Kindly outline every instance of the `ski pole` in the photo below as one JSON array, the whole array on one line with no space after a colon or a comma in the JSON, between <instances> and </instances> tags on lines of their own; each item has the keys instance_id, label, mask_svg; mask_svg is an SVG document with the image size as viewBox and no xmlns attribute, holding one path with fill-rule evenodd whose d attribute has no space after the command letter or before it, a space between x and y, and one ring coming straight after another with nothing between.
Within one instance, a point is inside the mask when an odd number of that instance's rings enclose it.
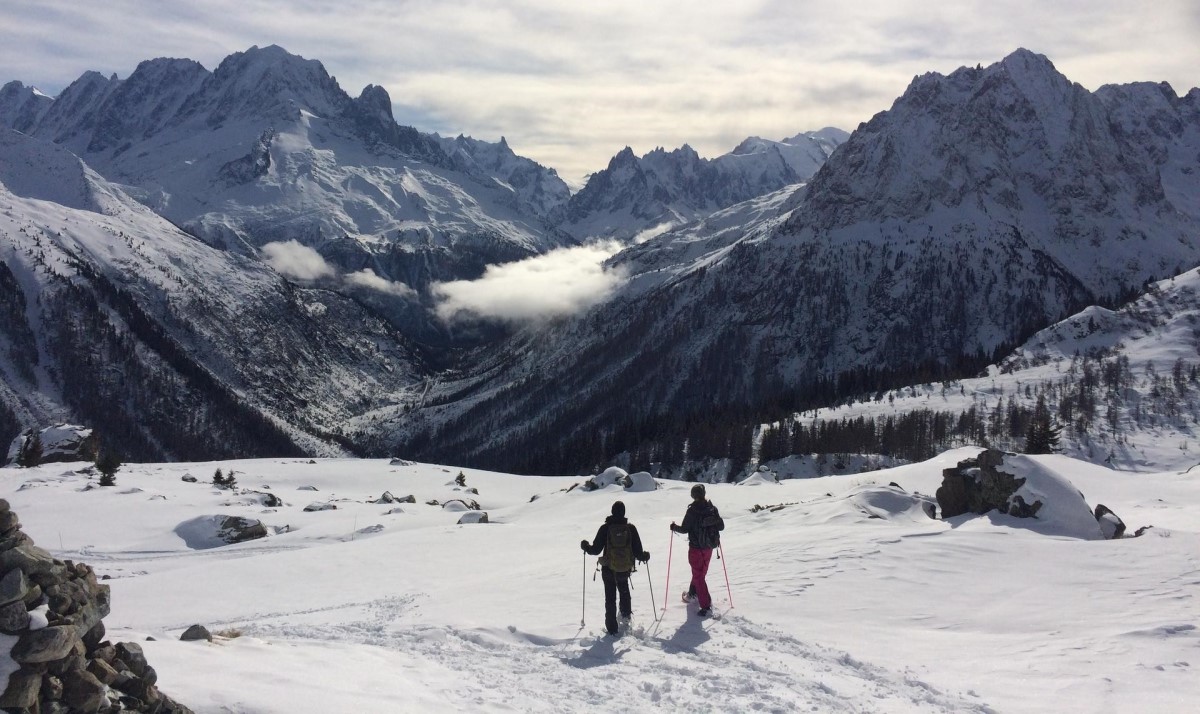
<instances>
[{"instance_id":1,"label":"ski pole","mask_svg":"<svg viewBox=\"0 0 1200 714\"><path fill-rule=\"evenodd\" d=\"M732 597L726 565L726 561L723 555L723 544L719 544L719 548L721 559L723 569L727 586L727 591L730 603L730 609L733 609L734 605L732 599Z\"/></svg>"},{"instance_id":2,"label":"ski pole","mask_svg":"<svg viewBox=\"0 0 1200 714\"><path fill-rule=\"evenodd\" d=\"M666 582L665 586L666 590L664 597L664 605L661 612L665 615L665 611L667 607L667 599L669 595L669 584L673 546L674 534L672 531L669 547L667 566Z\"/></svg>"},{"instance_id":3,"label":"ski pole","mask_svg":"<svg viewBox=\"0 0 1200 714\"><path fill-rule=\"evenodd\" d=\"M581 612L581 627L586 626L585 620L586 606L586 563L587 553L584 551L583 556L582 585L582 603L583 601Z\"/></svg>"},{"instance_id":4,"label":"ski pole","mask_svg":"<svg viewBox=\"0 0 1200 714\"><path fill-rule=\"evenodd\" d=\"M652 579L650 575L649 570L648 562L645 563L649 586L652 604L652 609L655 599L653 592ZM655 616L656 623L659 620L659 616Z\"/></svg>"}]
</instances>

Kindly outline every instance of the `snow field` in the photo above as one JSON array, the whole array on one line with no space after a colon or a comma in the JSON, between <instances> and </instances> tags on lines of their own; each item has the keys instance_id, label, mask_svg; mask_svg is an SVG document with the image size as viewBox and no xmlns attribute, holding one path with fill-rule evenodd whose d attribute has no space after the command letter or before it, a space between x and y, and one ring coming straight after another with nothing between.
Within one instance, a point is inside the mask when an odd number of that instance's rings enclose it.
<instances>
[{"instance_id":1,"label":"snow field","mask_svg":"<svg viewBox=\"0 0 1200 714\"><path fill-rule=\"evenodd\" d=\"M688 580L685 537L671 538L666 525L682 518L691 484L666 481L654 492L564 490L588 477L527 477L461 469L476 495L454 489L459 468L352 460L261 460L214 463L125 465L114 488L86 490L82 464L0 470L0 496L9 499L31 537L59 557L85 561L112 578L113 612L106 620L110 639L143 640L163 690L200 712L481 711L831 711L836 712L1091 711L1121 707L1138 711L1186 711L1199 694L1195 587L1200 584L1200 502L1195 474L1128 474L1053 455L1028 461L1078 486L1092 506L1104 502L1133 528L1155 524L1143 538L1109 542L1041 534L1006 516L931 521L911 492L934 493L943 469L976 452L962 448L927 462L864 475L797 480L754 486L710 485L709 495L726 519L726 560L712 560L708 580L719 619L700 620L678 599ZM603 590L578 550L579 539L591 540L616 499L622 500L653 558L632 580L635 618L630 633L617 640L602 637ZM276 535L247 543L193 551L174 530L180 524L211 514L260 518ZM240 488L277 494L287 505L266 510L254 494L222 491L206 483L217 467L234 471ZM424 503L463 497L478 500L493 523L458 526L459 513ZM194 622L225 634L212 643L178 642L179 633ZM371 504L386 490L417 504ZM303 513L313 501L333 503L337 510ZM722 565L727 565L735 608L730 608ZM794 504L751 514L753 505ZM667 548L674 552L667 589ZM188 472L202 483L180 481Z\"/></svg>"}]
</instances>

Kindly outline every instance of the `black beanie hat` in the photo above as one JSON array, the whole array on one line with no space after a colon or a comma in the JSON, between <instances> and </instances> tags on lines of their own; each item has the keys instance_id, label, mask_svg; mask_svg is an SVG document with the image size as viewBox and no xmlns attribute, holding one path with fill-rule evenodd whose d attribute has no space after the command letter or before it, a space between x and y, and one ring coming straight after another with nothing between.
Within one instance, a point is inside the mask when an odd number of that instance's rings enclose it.
<instances>
[{"instance_id":1,"label":"black beanie hat","mask_svg":"<svg viewBox=\"0 0 1200 714\"><path fill-rule=\"evenodd\" d=\"M613 516L620 517L624 517L626 511L624 503L621 501L616 501L612 506L611 512Z\"/></svg>"},{"instance_id":2,"label":"black beanie hat","mask_svg":"<svg viewBox=\"0 0 1200 714\"><path fill-rule=\"evenodd\" d=\"M706 490L703 484L696 483L691 490L691 496L695 499L699 500L705 498Z\"/></svg>"}]
</instances>

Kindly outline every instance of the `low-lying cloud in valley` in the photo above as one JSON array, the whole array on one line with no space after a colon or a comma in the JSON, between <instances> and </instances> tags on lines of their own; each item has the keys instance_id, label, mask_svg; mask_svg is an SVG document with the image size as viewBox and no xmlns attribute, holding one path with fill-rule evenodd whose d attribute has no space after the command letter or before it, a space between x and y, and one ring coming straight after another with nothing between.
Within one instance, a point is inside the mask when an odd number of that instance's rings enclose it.
<instances>
[{"instance_id":1,"label":"low-lying cloud in valley","mask_svg":"<svg viewBox=\"0 0 1200 714\"><path fill-rule=\"evenodd\" d=\"M431 291L439 301L436 311L441 320L450 321L464 317L497 320L513 323L545 320L577 313L605 300L624 282L625 274L619 270L606 269L602 263L622 248L617 241L605 241L584 246L564 248L518 262L488 266L483 276L476 280L435 283Z\"/></svg>"},{"instance_id":2,"label":"low-lying cloud in valley","mask_svg":"<svg viewBox=\"0 0 1200 714\"><path fill-rule=\"evenodd\" d=\"M294 240L283 242L275 242L266 244L261 247L267 263L278 272L288 277L301 280L314 280L334 276L336 272L317 251Z\"/></svg>"},{"instance_id":3,"label":"low-lying cloud in valley","mask_svg":"<svg viewBox=\"0 0 1200 714\"><path fill-rule=\"evenodd\" d=\"M319 252L294 240L283 242L266 243L261 249L268 264L279 273L295 280L310 281L337 277L338 273L334 266L330 265ZM407 298L416 296L415 291L404 283L392 281L380 276L368 267L361 270L341 276L347 286L363 288L390 295Z\"/></svg>"}]
</instances>

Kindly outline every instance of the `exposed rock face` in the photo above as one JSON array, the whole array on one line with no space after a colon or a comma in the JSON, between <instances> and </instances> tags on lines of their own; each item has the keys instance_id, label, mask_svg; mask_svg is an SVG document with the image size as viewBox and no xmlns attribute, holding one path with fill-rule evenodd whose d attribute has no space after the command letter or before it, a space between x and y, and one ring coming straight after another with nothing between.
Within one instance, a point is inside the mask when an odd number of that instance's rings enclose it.
<instances>
[{"instance_id":1,"label":"exposed rock face","mask_svg":"<svg viewBox=\"0 0 1200 714\"><path fill-rule=\"evenodd\" d=\"M205 640L211 642L213 638L209 631L202 625L196 624L189 627L180 637L180 641L188 641Z\"/></svg>"},{"instance_id":2,"label":"exposed rock face","mask_svg":"<svg viewBox=\"0 0 1200 714\"><path fill-rule=\"evenodd\" d=\"M235 516L227 516L221 524L218 535L224 541L231 544L262 538L268 535L267 529L262 521Z\"/></svg>"},{"instance_id":3,"label":"exposed rock face","mask_svg":"<svg viewBox=\"0 0 1200 714\"><path fill-rule=\"evenodd\" d=\"M957 467L943 470L943 485L937 489L936 496L944 519L968 513L982 514L995 509L1019 517L1033 517L1041 507L1041 500L1028 505L1020 496L1014 495L1026 481L997 469L1003 464L1004 453L997 450L987 449L976 458L960 461Z\"/></svg>"},{"instance_id":4,"label":"exposed rock face","mask_svg":"<svg viewBox=\"0 0 1200 714\"><path fill-rule=\"evenodd\" d=\"M9 654L20 668L10 676L0 697L0 709L25 714L48 712L156 712L168 714L183 714L191 712L156 689L157 676L136 644L103 642L104 630L102 618L110 612L109 587L98 583L94 571L86 564L56 560L24 534L7 501L0 499L0 602L0 631L19 637ZM28 610L46 607L46 626L37 626Z\"/></svg>"}]
</instances>

